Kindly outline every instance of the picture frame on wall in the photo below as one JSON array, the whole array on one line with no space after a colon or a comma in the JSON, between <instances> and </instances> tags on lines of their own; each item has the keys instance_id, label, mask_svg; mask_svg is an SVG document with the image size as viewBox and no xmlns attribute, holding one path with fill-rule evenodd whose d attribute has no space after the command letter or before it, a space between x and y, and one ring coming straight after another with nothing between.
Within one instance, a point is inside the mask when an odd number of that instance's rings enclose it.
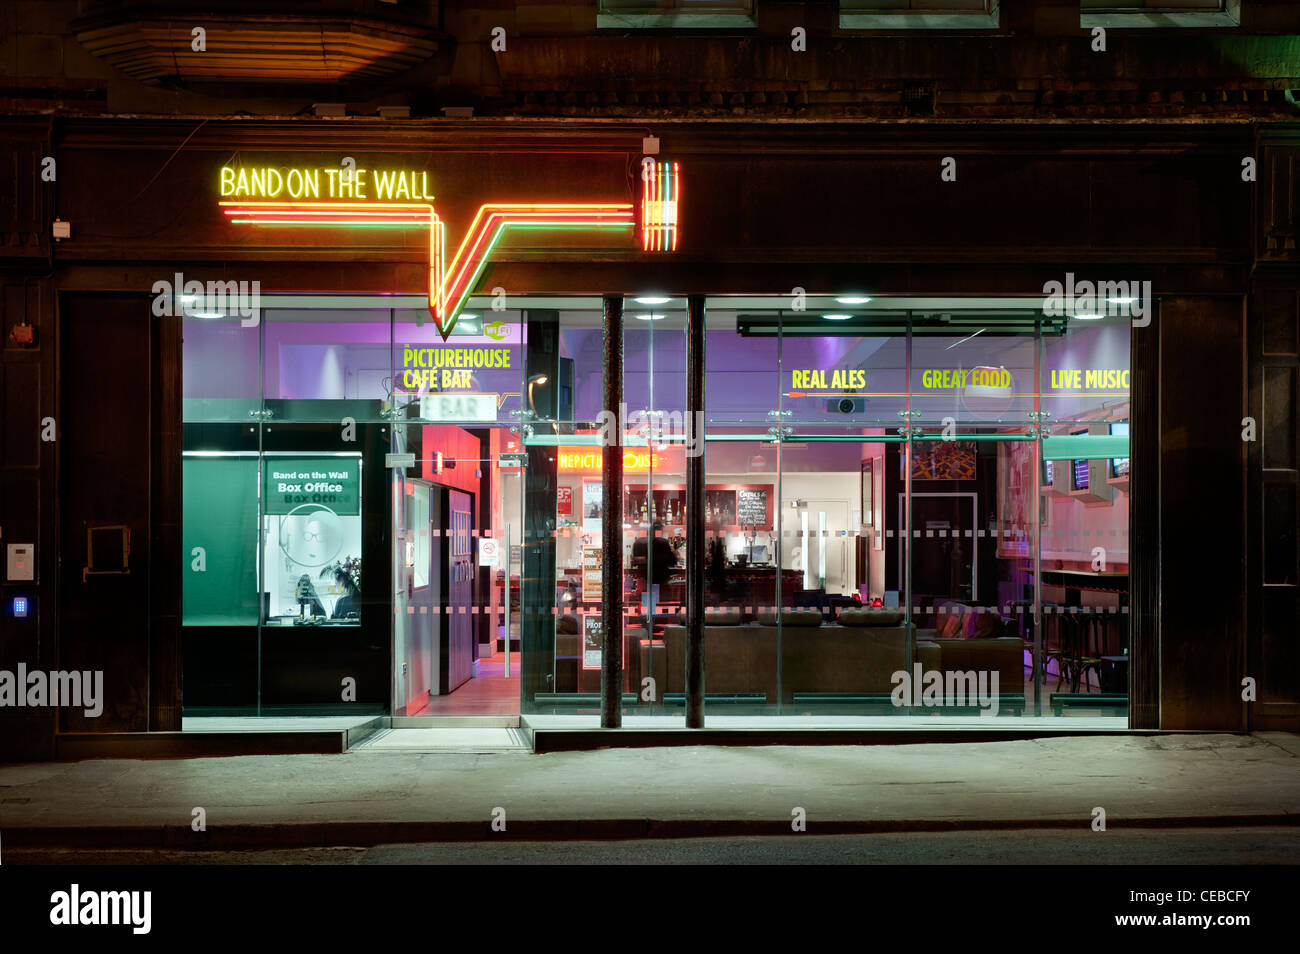
<instances>
[{"instance_id":1,"label":"picture frame on wall","mask_svg":"<svg viewBox=\"0 0 1300 954\"><path fill-rule=\"evenodd\" d=\"M861 468L862 476L861 501L862 511L862 525L864 530L870 527L873 550L884 551L883 500L884 491L882 477L883 458L874 457L862 462Z\"/></svg>"},{"instance_id":2,"label":"picture frame on wall","mask_svg":"<svg viewBox=\"0 0 1300 954\"><path fill-rule=\"evenodd\" d=\"M871 458L861 461L861 495L860 499L861 513L861 524L864 529L873 526L874 508L874 469L875 459Z\"/></svg>"}]
</instances>

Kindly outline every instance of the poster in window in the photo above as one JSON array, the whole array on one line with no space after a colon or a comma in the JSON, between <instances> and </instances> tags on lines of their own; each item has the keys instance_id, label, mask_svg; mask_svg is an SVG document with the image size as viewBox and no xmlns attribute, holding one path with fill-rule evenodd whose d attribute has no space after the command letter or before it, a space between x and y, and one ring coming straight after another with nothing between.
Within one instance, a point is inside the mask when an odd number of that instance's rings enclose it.
<instances>
[{"instance_id":1,"label":"poster in window","mask_svg":"<svg viewBox=\"0 0 1300 954\"><path fill-rule=\"evenodd\" d=\"M977 446L973 441L936 441L914 442L912 446L912 480L972 480L976 478Z\"/></svg>"},{"instance_id":2,"label":"poster in window","mask_svg":"<svg viewBox=\"0 0 1300 954\"><path fill-rule=\"evenodd\" d=\"M601 617L596 614L590 614L582 617L583 621L583 648L582 669L587 670L600 670L602 662L602 650L603 630Z\"/></svg>"},{"instance_id":3,"label":"poster in window","mask_svg":"<svg viewBox=\"0 0 1300 954\"><path fill-rule=\"evenodd\" d=\"M582 487L582 522L583 530L587 532L599 532L602 527L603 503L603 487L600 481L584 481Z\"/></svg>"},{"instance_id":4,"label":"poster in window","mask_svg":"<svg viewBox=\"0 0 1300 954\"><path fill-rule=\"evenodd\" d=\"M996 553L999 558L1016 558L1030 556L1034 525L1034 508L1040 506L1039 495L1035 490L1034 473L1036 447L1032 441L1019 442L1013 441L998 444L998 507Z\"/></svg>"}]
</instances>

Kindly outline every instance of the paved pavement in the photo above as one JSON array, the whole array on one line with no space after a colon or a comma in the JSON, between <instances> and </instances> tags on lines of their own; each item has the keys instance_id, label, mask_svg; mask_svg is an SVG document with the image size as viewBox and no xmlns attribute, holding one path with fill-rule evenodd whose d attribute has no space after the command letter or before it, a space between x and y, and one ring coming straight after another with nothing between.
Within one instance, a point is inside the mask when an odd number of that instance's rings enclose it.
<instances>
[{"instance_id":1,"label":"paved pavement","mask_svg":"<svg viewBox=\"0 0 1300 954\"><path fill-rule=\"evenodd\" d=\"M230 851L11 849L4 853L4 863L16 865L337 865L550 865L554 864L651 865L727 864L732 865L826 864L912 865L1295 865L1300 858L1300 828L1251 828L1149 829L1111 829L1105 832L1055 830L922 832L821 836L813 834L612 841L549 841L453 842L344 847Z\"/></svg>"},{"instance_id":2,"label":"paved pavement","mask_svg":"<svg viewBox=\"0 0 1300 954\"><path fill-rule=\"evenodd\" d=\"M178 760L103 760L0 766L0 843L6 851L26 847L131 848L289 848L480 840L588 840L789 834L801 810L810 834L1056 828L1090 833L1095 809L1104 809L1108 831L1137 828L1295 826L1300 823L1300 736L1272 733L1253 736L1177 735L1055 738L1008 742L844 747L686 747L606 750L536 755L525 752L469 754L361 750L342 755L261 756ZM196 810L202 808L206 831L191 830Z\"/></svg>"}]
</instances>

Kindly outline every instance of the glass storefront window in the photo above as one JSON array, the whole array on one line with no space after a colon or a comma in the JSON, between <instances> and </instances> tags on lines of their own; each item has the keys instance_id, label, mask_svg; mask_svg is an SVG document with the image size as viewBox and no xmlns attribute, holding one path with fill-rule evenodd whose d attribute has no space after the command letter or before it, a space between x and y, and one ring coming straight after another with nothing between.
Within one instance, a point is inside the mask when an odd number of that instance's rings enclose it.
<instances>
[{"instance_id":1,"label":"glass storefront window","mask_svg":"<svg viewBox=\"0 0 1300 954\"><path fill-rule=\"evenodd\" d=\"M707 310L705 434L686 423L686 300L625 304L622 553L603 554L601 409L604 318L600 298L475 298L445 341L415 299L276 298L257 324L186 318L184 510L187 708L250 712L510 713L598 720L601 656L600 580L614 566L624 574L624 705L629 717L682 718L687 525L696 517L706 526L706 707L711 716L978 718L996 696L998 716L1121 719L1126 715L1129 445L1128 323L1120 319L1053 319L1013 302L827 300L796 313L775 299L717 299ZM702 514L686 512L687 442L705 440L706 489ZM917 672L975 687L959 700L913 686ZM355 679L357 703L341 699L339 684Z\"/></svg>"}]
</instances>

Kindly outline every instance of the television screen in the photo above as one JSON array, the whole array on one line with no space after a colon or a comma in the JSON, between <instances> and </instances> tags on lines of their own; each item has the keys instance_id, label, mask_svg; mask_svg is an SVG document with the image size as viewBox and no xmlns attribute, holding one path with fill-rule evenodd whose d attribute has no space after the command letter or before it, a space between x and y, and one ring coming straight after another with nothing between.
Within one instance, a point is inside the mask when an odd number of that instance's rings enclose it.
<instances>
[{"instance_id":1,"label":"television screen","mask_svg":"<svg viewBox=\"0 0 1300 954\"><path fill-rule=\"evenodd\" d=\"M1129 458L1112 458L1110 462L1111 477L1127 477L1129 473ZM1110 434L1129 436L1129 422L1113 422L1110 426Z\"/></svg>"},{"instance_id":2,"label":"television screen","mask_svg":"<svg viewBox=\"0 0 1300 954\"><path fill-rule=\"evenodd\" d=\"M1078 490L1085 490L1089 488L1089 459L1077 459L1073 461L1073 489Z\"/></svg>"}]
</instances>

